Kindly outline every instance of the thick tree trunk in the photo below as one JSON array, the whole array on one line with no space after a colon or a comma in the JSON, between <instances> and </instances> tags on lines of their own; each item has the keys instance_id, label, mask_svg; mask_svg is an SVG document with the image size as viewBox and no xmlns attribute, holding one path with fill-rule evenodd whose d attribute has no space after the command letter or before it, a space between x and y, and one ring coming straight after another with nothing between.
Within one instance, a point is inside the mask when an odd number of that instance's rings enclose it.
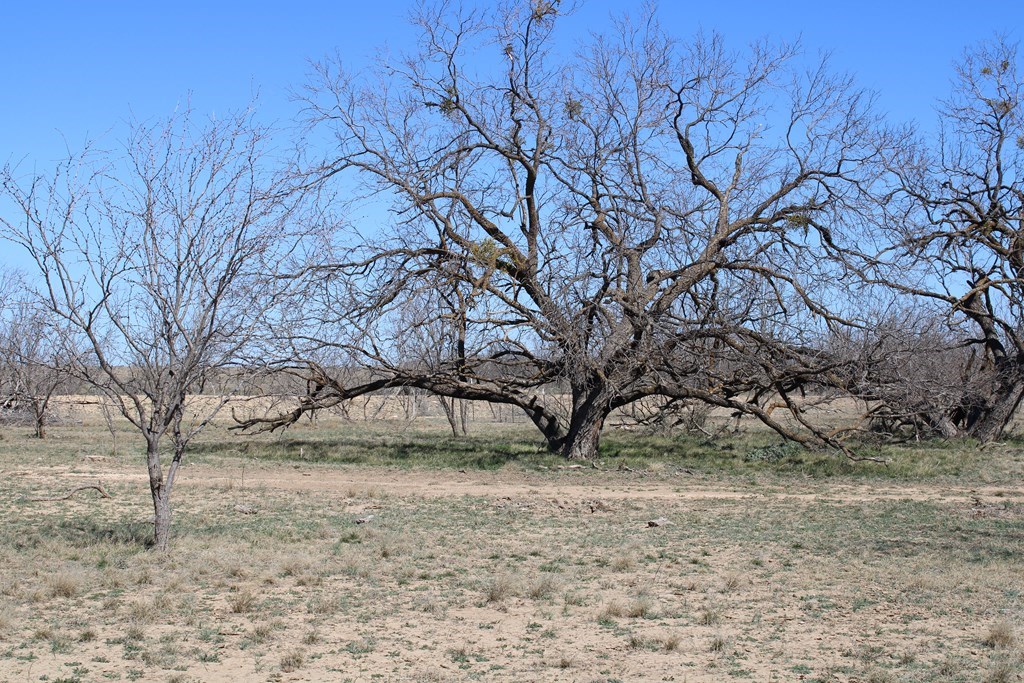
<instances>
[{"instance_id":1,"label":"thick tree trunk","mask_svg":"<svg viewBox=\"0 0 1024 683\"><path fill-rule=\"evenodd\" d=\"M602 417L597 419L592 418L584 419L571 423L568 433L562 448L562 453L568 460L584 460L593 461L598 457L600 437L604 419Z\"/></svg>"},{"instance_id":2,"label":"thick tree trunk","mask_svg":"<svg viewBox=\"0 0 1024 683\"><path fill-rule=\"evenodd\" d=\"M940 414L928 413L924 415L924 420L936 431L944 438L949 439L961 436L961 431L950 417L946 414Z\"/></svg>"},{"instance_id":3,"label":"thick tree trunk","mask_svg":"<svg viewBox=\"0 0 1024 683\"><path fill-rule=\"evenodd\" d=\"M1024 381L1005 381L1000 387L1000 391L993 397L988 409L968 430L970 436L977 438L980 442L987 443L999 439L1002 435L1024 398Z\"/></svg>"},{"instance_id":4,"label":"thick tree trunk","mask_svg":"<svg viewBox=\"0 0 1024 683\"><path fill-rule=\"evenodd\" d=\"M598 456L601 432L610 408L601 388L577 388L573 387L573 405L567 432L561 447L561 454L569 460L595 460Z\"/></svg>"},{"instance_id":5,"label":"thick tree trunk","mask_svg":"<svg viewBox=\"0 0 1024 683\"><path fill-rule=\"evenodd\" d=\"M468 435L469 417L469 402L462 400L458 400L458 413L460 426L462 435Z\"/></svg>"},{"instance_id":6,"label":"thick tree trunk","mask_svg":"<svg viewBox=\"0 0 1024 683\"><path fill-rule=\"evenodd\" d=\"M565 441L565 435L561 421L556 414L547 410L543 404L534 399L531 403L521 406L531 420L539 430L545 439L548 450L554 453L560 452ZM491 410L495 408L494 404L490 404Z\"/></svg>"}]
</instances>

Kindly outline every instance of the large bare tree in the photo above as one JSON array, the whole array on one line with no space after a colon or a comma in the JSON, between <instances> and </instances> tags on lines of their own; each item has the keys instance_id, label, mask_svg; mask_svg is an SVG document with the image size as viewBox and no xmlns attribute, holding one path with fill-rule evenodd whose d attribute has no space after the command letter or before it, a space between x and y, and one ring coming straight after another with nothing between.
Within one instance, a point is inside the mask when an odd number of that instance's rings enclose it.
<instances>
[{"instance_id":1,"label":"large bare tree","mask_svg":"<svg viewBox=\"0 0 1024 683\"><path fill-rule=\"evenodd\" d=\"M946 402L940 432L948 436L969 435L988 442L1001 436L1024 398L1024 100L1024 86L1016 47L1001 39L970 49L956 66L952 92L939 108L938 135L923 136L913 145L907 146L892 168L896 188L884 199L892 245L872 267L873 278L938 308L947 318L947 328L959 331L956 346L966 349L961 366L968 375L956 388L968 388L955 403ZM934 387L940 407L950 387Z\"/></svg>"},{"instance_id":2,"label":"large bare tree","mask_svg":"<svg viewBox=\"0 0 1024 683\"><path fill-rule=\"evenodd\" d=\"M764 400L782 395L800 424L799 405L788 396L825 362L810 343L839 312L835 306L837 272L822 258L858 211L880 150L869 98L821 60L808 59L792 46L757 44L742 53L730 51L718 36L699 36L680 44L664 33L653 14L622 20L566 55L553 38L563 20L557 2L514 2L500 11L456 11L446 2L425 8L416 20L421 32L417 50L355 75L331 60L320 64L307 101L313 128L334 140L335 148L310 175L310 183L341 182L351 200L347 213L370 218L348 223L349 243L307 271L315 291L291 329L303 331L306 348L337 347L367 371L368 380L352 384L315 363L295 369L315 379L316 390L291 415L248 422L247 426L278 427L307 411L387 386L416 386L448 397L510 404L523 410L542 432L549 448L573 459L595 457L603 423L614 410L654 395L696 400L754 415L790 438L811 438L772 417ZM413 326L450 330L445 357L427 366L409 363L401 343ZM564 398L544 391L556 381L569 388Z\"/></svg>"},{"instance_id":3,"label":"large bare tree","mask_svg":"<svg viewBox=\"0 0 1024 683\"><path fill-rule=\"evenodd\" d=\"M257 320L272 301L278 282L273 276L296 243L290 226L291 194L268 151L267 131L254 124L250 112L198 122L187 111L157 125L134 125L119 152L88 152L66 160L51 174L22 177L10 166L0 175L3 191L18 211L0 219L5 237L24 247L36 268L38 301L57 317L69 336L65 343L85 350L69 367L76 377L103 393L143 436L155 517L155 546L166 549L171 527L171 493L189 442L213 419L239 381L223 382L242 373L227 373L252 343ZM198 398L216 376L219 388L215 395Z\"/></svg>"}]
</instances>

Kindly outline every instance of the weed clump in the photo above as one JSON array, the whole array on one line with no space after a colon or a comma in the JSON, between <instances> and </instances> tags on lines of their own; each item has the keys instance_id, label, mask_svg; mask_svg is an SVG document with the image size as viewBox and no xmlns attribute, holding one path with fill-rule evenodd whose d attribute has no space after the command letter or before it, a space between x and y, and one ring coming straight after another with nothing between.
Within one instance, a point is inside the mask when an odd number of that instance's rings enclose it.
<instances>
[{"instance_id":1,"label":"weed clump","mask_svg":"<svg viewBox=\"0 0 1024 683\"><path fill-rule=\"evenodd\" d=\"M305 652L300 649L294 649L284 654L281 659L279 664L280 670L284 673L290 673L302 668L305 662Z\"/></svg>"},{"instance_id":2,"label":"weed clump","mask_svg":"<svg viewBox=\"0 0 1024 683\"><path fill-rule=\"evenodd\" d=\"M598 615L598 621L600 622L609 621L615 618L620 618L626 615L627 612L626 607L616 600L613 600L606 603Z\"/></svg>"},{"instance_id":3,"label":"weed clump","mask_svg":"<svg viewBox=\"0 0 1024 683\"><path fill-rule=\"evenodd\" d=\"M992 625L983 640L983 644L988 647L995 649L1007 649L1013 646L1016 642L1016 636L1012 625L1006 621L999 621Z\"/></svg>"},{"instance_id":4,"label":"weed clump","mask_svg":"<svg viewBox=\"0 0 1024 683\"><path fill-rule=\"evenodd\" d=\"M528 591L529 597L536 600L549 599L557 589L557 584L555 580L549 576L543 576L531 584Z\"/></svg>"},{"instance_id":5,"label":"weed clump","mask_svg":"<svg viewBox=\"0 0 1024 683\"><path fill-rule=\"evenodd\" d=\"M77 575L69 573L59 573L52 576L48 582L49 593L51 597L62 598L73 598L80 592L82 583L81 578Z\"/></svg>"},{"instance_id":6,"label":"weed clump","mask_svg":"<svg viewBox=\"0 0 1024 683\"><path fill-rule=\"evenodd\" d=\"M698 616L698 622L700 625L709 626L718 625L721 621L721 614L719 610L712 607L708 607L701 611L701 612Z\"/></svg>"},{"instance_id":7,"label":"weed clump","mask_svg":"<svg viewBox=\"0 0 1024 683\"><path fill-rule=\"evenodd\" d=\"M749 463L755 462L766 463L779 463L789 458L794 455L800 450L800 446L796 444L787 443L767 446L756 448L746 453L743 457L743 461Z\"/></svg>"},{"instance_id":8,"label":"weed clump","mask_svg":"<svg viewBox=\"0 0 1024 683\"><path fill-rule=\"evenodd\" d=\"M515 583L511 578L505 575L500 575L487 583L484 593L487 603L500 603L515 594Z\"/></svg>"},{"instance_id":9,"label":"weed clump","mask_svg":"<svg viewBox=\"0 0 1024 683\"><path fill-rule=\"evenodd\" d=\"M649 599L642 597L634 600L629 604L626 610L627 616L634 619L641 618L653 618L654 614L654 609L653 605Z\"/></svg>"},{"instance_id":10,"label":"weed clump","mask_svg":"<svg viewBox=\"0 0 1024 683\"><path fill-rule=\"evenodd\" d=\"M247 590L243 590L229 595L227 601L232 613L239 614L246 614L252 612L256 607L258 600L257 596Z\"/></svg>"}]
</instances>

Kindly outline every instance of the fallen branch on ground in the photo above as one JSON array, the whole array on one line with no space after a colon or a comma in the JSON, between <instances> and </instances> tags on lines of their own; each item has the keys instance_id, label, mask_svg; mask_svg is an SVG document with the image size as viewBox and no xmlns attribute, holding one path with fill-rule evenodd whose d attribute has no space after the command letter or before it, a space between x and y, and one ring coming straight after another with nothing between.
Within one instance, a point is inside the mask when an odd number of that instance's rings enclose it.
<instances>
[{"instance_id":1,"label":"fallen branch on ground","mask_svg":"<svg viewBox=\"0 0 1024 683\"><path fill-rule=\"evenodd\" d=\"M78 486L62 496L48 497L30 498L29 501L34 502L41 502L67 500L74 496L79 491L92 489L98 491L102 498L108 499L112 497L99 480L96 484Z\"/></svg>"}]
</instances>

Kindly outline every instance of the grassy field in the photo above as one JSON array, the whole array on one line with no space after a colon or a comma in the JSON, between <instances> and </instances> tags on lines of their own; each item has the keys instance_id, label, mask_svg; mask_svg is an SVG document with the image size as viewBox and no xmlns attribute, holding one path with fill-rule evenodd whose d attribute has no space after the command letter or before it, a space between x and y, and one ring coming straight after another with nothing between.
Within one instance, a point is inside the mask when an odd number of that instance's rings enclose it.
<instances>
[{"instance_id":1,"label":"grassy field","mask_svg":"<svg viewBox=\"0 0 1024 683\"><path fill-rule=\"evenodd\" d=\"M455 438L430 419L415 423L322 421L280 434L240 437L218 425L198 443L176 489L173 549L164 555L147 549L151 511L139 444L128 430L111 434L98 422L54 427L47 441L31 439L27 428L7 427L0 435L0 681L464 681L1020 681L1024 677L1024 443L1011 441L985 450L969 444L928 443L902 447L861 447L889 464L860 463L780 445L768 434L752 431L715 441L610 430L597 468L573 468L540 450L535 436L521 425L489 425L472 437ZM99 479L111 498L86 489L65 500L46 500Z\"/></svg>"}]
</instances>

